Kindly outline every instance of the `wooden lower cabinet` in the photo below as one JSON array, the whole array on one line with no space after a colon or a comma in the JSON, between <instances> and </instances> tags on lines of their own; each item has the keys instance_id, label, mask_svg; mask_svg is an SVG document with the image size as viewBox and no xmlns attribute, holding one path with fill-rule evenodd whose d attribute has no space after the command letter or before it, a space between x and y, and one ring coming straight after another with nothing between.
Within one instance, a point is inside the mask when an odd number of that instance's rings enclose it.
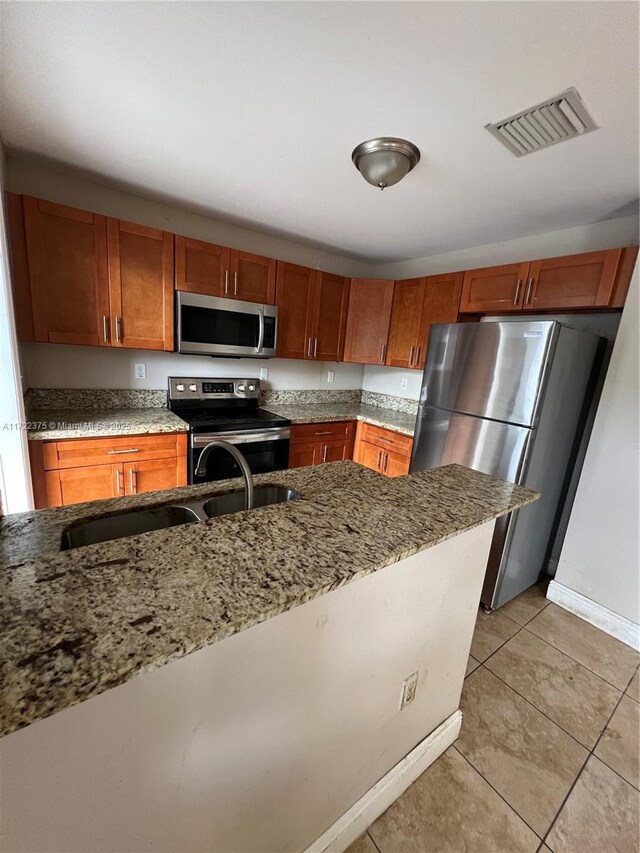
<instances>
[{"instance_id":1,"label":"wooden lower cabinet","mask_svg":"<svg viewBox=\"0 0 640 853\"><path fill-rule=\"evenodd\" d=\"M90 439L71 439L56 441L30 441L29 448L35 505L37 509L143 493L187 485L186 459L187 443L186 434L164 434Z\"/></svg>"},{"instance_id":2,"label":"wooden lower cabinet","mask_svg":"<svg viewBox=\"0 0 640 853\"><path fill-rule=\"evenodd\" d=\"M402 476L409 473L411 455L413 439L409 436L363 422L358 424L355 447L354 460L364 466L390 477Z\"/></svg>"},{"instance_id":3,"label":"wooden lower cabinet","mask_svg":"<svg viewBox=\"0 0 640 853\"><path fill-rule=\"evenodd\" d=\"M289 467L294 468L331 462L349 460L353 458L355 427L355 421L343 421L312 424L294 425L291 429L291 442L289 460Z\"/></svg>"}]
</instances>

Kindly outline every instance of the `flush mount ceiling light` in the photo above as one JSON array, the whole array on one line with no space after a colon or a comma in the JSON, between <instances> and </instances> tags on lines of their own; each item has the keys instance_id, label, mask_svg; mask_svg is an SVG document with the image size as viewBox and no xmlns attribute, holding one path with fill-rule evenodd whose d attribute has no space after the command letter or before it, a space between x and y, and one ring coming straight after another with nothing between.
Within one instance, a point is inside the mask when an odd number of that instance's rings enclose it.
<instances>
[{"instance_id":1,"label":"flush mount ceiling light","mask_svg":"<svg viewBox=\"0 0 640 853\"><path fill-rule=\"evenodd\" d=\"M352 160L354 164L368 183L381 189L398 183L420 161L420 150L410 142L402 139L385 137L371 139L360 144L352 151Z\"/></svg>"}]
</instances>

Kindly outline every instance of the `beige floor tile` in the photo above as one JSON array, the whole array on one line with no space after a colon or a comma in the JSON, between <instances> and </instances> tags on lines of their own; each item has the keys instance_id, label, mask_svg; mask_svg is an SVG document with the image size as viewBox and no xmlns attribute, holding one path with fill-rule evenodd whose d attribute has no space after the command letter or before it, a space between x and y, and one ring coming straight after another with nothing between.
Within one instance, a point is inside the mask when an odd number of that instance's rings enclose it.
<instances>
[{"instance_id":1,"label":"beige floor tile","mask_svg":"<svg viewBox=\"0 0 640 853\"><path fill-rule=\"evenodd\" d=\"M456 747L541 838L548 829L588 754L583 747L528 702L484 668L479 668L466 679L461 704L463 719L461 732Z\"/></svg>"},{"instance_id":2,"label":"beige floor tile","mask_svg":"<svg viewBox=\"0 0 640 853\"><path fill-rule=\"evenodd\" d=\"M627 694L636 701L640 703L640 672L637 670L633 678L626 691Z\"/></svg>"},{"instance_id":3,"label":"beige floor tile","mask_svg":"<svg viewBox=\"0 0 640 853\"><path fill-rule=\"evenodd\" d=\"M637 853L639 846L638 792L598 759L592 755L560 813L546 841L553 853Z\"/></svg>"},{"instance_id":4,"label":"beige floor tile","mask_svg":"<svg viewBox=\"0 0 640 853\"><path fill-rule=\"evenodd\" d=\"M589 749L593 747L606 725L621 696L621 692L569 657L524 628L485 662L485 666L522 696L528 700Z\"/></svg>"},{"instance_id":5,"label":"beige floor tile","mask_svg":"<svg viewBox=\"0 0 640 853\"><path fill-rule=\"evenodd\" d=\"M480 662L484 661L519 629L518 625L498 611L488 614L481 610L479 610L470 651L472 656Z\"/></svg>"},{"instance_id":6,"label":"beige floor tile","mask_svg":"<svg viewBox=\"0 0 640 853\"><path fill-rule=\"evenodd\" d=\"M640 789L640 705L629 697L624 695L594 752L599 758L635 787Z\"/></svg>"},{"instance_id":7,"label":"beige floor tile","mask_svg":"<svg viewBox=\"0 0 640 853\"><path fill-rule=\"evenodd\" d=\"M475 853L515 853L536 850L540 840L534 834L456 750L452 746L370 827L369 831L381 853L459 853L466 850Z\"/></svg>"},{"instance_id":8,"label":"beige floor tile","mask_svg":"<svg viewBox=\"0 0 640 853\"><path fill-rule=\"evenodd\" d=\"M527 629L548 642L621 690L625 689L634 672L640 658L636 651L592 625L553 603L547 607L527 625Z\"/></svg>"},{"instance_id":9,"label":"beige floor tile","mask_svg":"<svg viewBox=\"0 0 640 853\"><path fill-rule=\"evenodd\" d=\"M548 583L543 583L534 585L501 607L498 612L509 617L517 623L522 626L528 622L540 612L550 603L546 596L546 590Z\"/></svg>"},{"instance_id":10,"label":"beige floor tile","mask_svg":"<svg viewBox=\"0 0 640 853\"><path fill-rule=\"evenodd\" d=\"M367 833L366 833L361 836L349 846L345 853L379 853Z\"/></svg>"},{"instance_id":11,"label":"beige floor tile","mask_svg":"<svg viewBox=\"0 0 640 853\"><path fill-rule=\"evenodd\" d=\"M479 666L480 666L480 662L478 661L470 655L469 656L465 674L465 678Z\"/></svg>"}]
</instances>

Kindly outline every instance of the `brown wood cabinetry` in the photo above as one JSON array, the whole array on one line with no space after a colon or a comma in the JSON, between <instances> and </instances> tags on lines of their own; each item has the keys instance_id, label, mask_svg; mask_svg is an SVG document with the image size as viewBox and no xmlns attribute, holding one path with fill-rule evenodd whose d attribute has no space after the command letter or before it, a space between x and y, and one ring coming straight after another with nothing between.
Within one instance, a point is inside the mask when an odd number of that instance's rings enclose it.
<instances>
[{"instance_id":1,"label":"brown wood cabinetry","mask_svg":"<svg viewBox=\"0 0 640 853\"><path fill-rule=\"evenodd\" d=\"M355 430L355 421L342 421L311 424L294 425L291 429L291 441L289 461L289 468L353 459L353 453Z\"/></svg>"},{"instance_id":2,"label":"brown wood cabinetry","mask_svg":"<svg viewBox=\"0 0 640 853\"><path fill-rule=\"evenodd\" d=\"M278 262L276 298L279 311L278 322L278 356L283 357L316 360L339 361L343 356L349 282L347 278L284 262Z\"/></svg>"},{"instance_id":3,"label":"brown wood cabinetry","mask_svg":"<svg viewBox=\"0 0 640 853\"><path fill-rule=\"evenodd\" d=\"M627 247L538 260L465 272L460 309L461 313L511 313L525 311L543 312L548 311L607 308L618 308L623 306L637 255L637 247Z\"/></svg>"},{"instance_id":4,"label":"brown wood cabinetry","mask_svg":"<svg viewBox=\"0 0 640 853\"><path fill-rule=\"evenodd\" d=\"M230 253L230 270L228 291L227 296L240 300L266 304L275 304L276 276L276 260L274 259L233 249Z\"/></svg>"},{"instance_id":5,"label":"brown wood cabinetry","mask_svg":"<svg viewBox=\"0 0 640 853\"><path fill-rule=\"evenodd\" d=\"M385 364L394 289L394 281L368 279L351 279L344 352L344 361L367 364Z\"/></svg>"},{"instance_id":6,"label":"brown wood cabinetry","mask_svg":"<svg viewBox=\"0 0 640 853\"><path fill-rule=\"evenodd\" d=\"M358 426L355 447L354 460L359 463L389 477L407 475L409 471L413 439L409 436L384 428L361 422Z\"/></svg>"},{"instance_id":7,"label":"brown wood cabinetry","mask_svg":"<svg viewBox=\"0 0 640 853\"><path fill-rule=\"evenodd\" d=\"M186 435L182 433L86 439L68 439L56 441L30 441L29 448L36 509L147 492L186 485Z\"/></svg>"},{"instance_id":8,"label":"brown wood cabinetry","mask_svg":"<svg viewBox=\"0 0 640 853\"><path fill-rule=\"evenodd\" d=\"M457 321L462 287L463 273L455 273L397 281L395 285L386 361L386 365L406 368L423 369L425 365L430 326L434 323L453 323Z\"/></svg>"},{"instance_id":9,"label":"brown wood cabinetry","mask_svg":"<svg viewBox=\"0 0 640 853\"><path fill-rule=\"evenodd\" d=\"M176 267L175 286L177 290L213 296L230 298L265 304L273 304L275 300L276 264L275 259L177 235L175 239Z\"/></svg>"}]
</instances>

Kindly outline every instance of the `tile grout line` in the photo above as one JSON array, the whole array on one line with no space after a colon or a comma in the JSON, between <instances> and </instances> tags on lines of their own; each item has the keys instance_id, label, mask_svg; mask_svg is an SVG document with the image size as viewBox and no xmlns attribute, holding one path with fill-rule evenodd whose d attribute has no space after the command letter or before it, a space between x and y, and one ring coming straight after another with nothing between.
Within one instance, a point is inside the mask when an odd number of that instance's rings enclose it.
<instances>
[{"instance_id":1,"label":"tile grout line","mask_svg":"<svg viewBox=\"0 0 640 853\"><path fill-rule=\"evenodd\" d=\"M451 746L486 783L499 797L513 814L527 826L542 843L542 839L539 833L534 830L530 825L516 810L471 761L468 757L463 754L456 746L456 740Z\"/></svg>"},{"instance_id":2,"label":"tile grout line","mask_svg":"<svg viewBox=\"0 0 640 853\"><path fill-rule=\"evenodd\" d=\"M378 853L382 853L381 849L375 841L373 837L369 831L368 827L364 834L367 836L373 845L375 849Z\"/></svg>"}]
</instances>

